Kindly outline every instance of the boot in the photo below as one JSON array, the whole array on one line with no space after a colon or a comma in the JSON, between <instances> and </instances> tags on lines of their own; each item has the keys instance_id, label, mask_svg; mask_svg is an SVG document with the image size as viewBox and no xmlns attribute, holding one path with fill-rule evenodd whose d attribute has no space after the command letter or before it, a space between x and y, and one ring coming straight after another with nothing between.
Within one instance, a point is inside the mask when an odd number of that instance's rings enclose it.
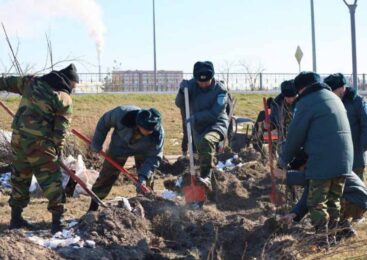
<instances>
[{"instance_id":1,"label":"boot","mask_svg":"<svg viewBox=\"0 0 367 260\"><path fill-rule=\"evenodd\" d=\"M51 233L54 234L60 231L62 231L65 226L61 223L61 221L63 217L63 213L52 213L52 218Z\"/></svg>"},{"instance_id":2,"label":"boot","mask_svg":"<svg viewBox=\"0 0 367 260\"><path fill-rule=\"evenodd\" d=\"M336 238L336 234L338 226L338 222L334 220L329 220L328 227L328 237L330 246L333 246L337 244Z\"/></svg>"},{"instance_id":3,"label":"boot","mask_svg":"<svg viewBox=\"0 0 367 260\"><path fill-rule=\"evenodd\" d=\"M199 183L205 187L208 191L212 191L212 181L211 183L212 170L210 170L208 174L204 176L202 176L197 179Z\"/></svg>"},{"instance_id":4,"label":"boot","mask_svg":"<svg viewBox=\"0 0 367 260\"><path fill-rule=\"evenodd\" d=\"M328 225L326 224L315 225L315 243L317 247L321 249L325 248L325 249L329 250L330 247L328 235Z\"/></svg>"},{"instance_id":5,"label":"boot","mask_svg":"<svg viewBox=\"0 0 367 260\"><path fill-rule=\"evenodd\" d=\"M356 231L352 226L350 222L346 219L339 222L339 230L336 235L337 242L343 239L346 239L357 236L357 232Z\"/></svg>"},{"instance_id":6,"label":"boot","mask_svg":"<svg viewBox=\"0 0 367 260\"><path fill-rule=\"evenodd\" d=\"M22 228L31 229L34 227L29 223L22 217L22 213L23 209L22 208L14 207L11 210L11 219L9 229L18 229Z\"/></svg>"},{"instance_id":7,"label":"boot","mask_svg":"<svg viewBox=\"0 0 367 260\"><path fill-rule=\"evenodd\" d=\"M98 203L97 203L93 200L91 200L90 207L89 206L88 212L93 211L97 211L99 207Z\"/></svg>"}]
</instances>

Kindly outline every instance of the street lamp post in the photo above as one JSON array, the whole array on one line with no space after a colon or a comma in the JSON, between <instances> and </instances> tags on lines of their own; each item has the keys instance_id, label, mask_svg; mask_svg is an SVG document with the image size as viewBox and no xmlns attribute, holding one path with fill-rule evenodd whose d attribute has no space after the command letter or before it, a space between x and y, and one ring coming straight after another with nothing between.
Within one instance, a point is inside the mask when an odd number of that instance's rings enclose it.
<instances>
[{"instance_id":1,"label":"street lamp post","mask_svg":"<svg viewBox=\"0 0 367 260\"><path fill-rule=\"evenodd\" d=\"M358 92L358 86L357 69L357 65L356 46L356 42L355 23L355 12L357 5L357 0L354 0L354 3L352 4L348 4L346 0L343 0L343 1L349 9L350 13L351 25L351 31L352 51L352 57L353 77L353 85L354 89Z\"/></svg>"},{"instance_id":2,"label":"street lamp post","mask_svg":"<svg viewBox=\"0 0 367 260\"><path fill-rule=\"evenodd\" d=\"M316 49L315 32L315 28L314 11L314 1L312 0L310 0L311 8L311 19L312 37L312 46L313 64L313 71L316 72L317 72L316 59Z\"/></svg>"},{"instance_id":3,"label":"street lamp post","mask_svg":"<svg viewBox=\"0 0 367 260\"><path fill-rule=\"evenodd\" d=\"M154 87L156 91L158 91L157 80L157 74L156 57L156 42L155 25L155 0L153 0L153 36L154 52Z\"/></svg>"}]
</instances>

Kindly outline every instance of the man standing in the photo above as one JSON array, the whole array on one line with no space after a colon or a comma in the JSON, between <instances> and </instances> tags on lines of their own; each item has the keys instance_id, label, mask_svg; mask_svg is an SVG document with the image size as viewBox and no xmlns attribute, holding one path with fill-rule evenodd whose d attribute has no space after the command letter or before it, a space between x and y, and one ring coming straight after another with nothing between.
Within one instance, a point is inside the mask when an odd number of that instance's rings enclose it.
<instances>
[{"instance_id":1,"label":"man standing","mask_svg":"<svg viewBox=\"0 0 367 260\"><path fill-rule=\"evenodd\" d=\"M79 81L75 65L71 64L60 71L54 71L41 77L32 77L34 76L0 78L0 90L17 93L22 96L19 107L12 123L13 133L11 143L14 158L13 169L11 178L12 190L9 202L11 209L10 229L27 228L32 227L22 216L22 211L28 204L30 199L29 190L33 173L43 191L44 196L49 200L48 209L52 214L52 234L62 230L61 220L64 212L65 195L61 185L61 174L59 161L65 138L66 132L69 127L72 113L72 100L70 94Z\"/></svg>"},{"instance_id":2,"label":"man standing","mask_svg":"<svg viewBox=\"0 0 367 260\"><path fill-rule=\"evenodd\" d=\"M350 128L345 108L339 98L330 91L328 86L322 83L318 74L311 72L301 72L295 79L294 83L299 95L299 99L296 105L293 119L289 126L287 138L284 149L279 159L279 164L283 169L289 164L302 146L308 157L305 170L305 176L309 181L309 194L307 200L307 207L309 208L311 221L315 228L317 235L317 244L320 246L330 246L327 233L329 227L334 232L340 216L340 198L342 195L346 175L352 171L353 157L353 147Z\"/></svg>"},{"instance_id":3,"label":"man standing","mask_svg":"<svg viewBox=\"0 0 367 260\"><path fill-rule=\"evenodd\" d=\"M270 120L273 128L277 129L279 141L283 141L286 139L287 131L289 125L292 119L293 115L293 105L296 99L297 93L294 84L294 80L286 80L281 83L281 93L276 97L272 103L271 108Z\"/></svg>"},{"instance_id":4,"label":"man standing","mask_svg":"<svg viewBox=\"0 0 367 260\"><path fill-rule=\"evenodd\" d=\"M340 97L346 109L352 134L354 153L353 171L364 181L364 176L363 176L366 163L367 163L366 157L367 143L367 104L362 96L358 95L354 89L346 86L347 84L346 80L343 74L337 73L328 76L323 82L329 85L334 93L339 97Z\"/></svg>"},{"instance_id":5,"label":"man standing","mask_svg":"<svg viewBox=\"0 0 367 260\"><path fill-rule=\"evenodd\" d=\"M190 121L192 125L194 141L198 152L200 163L200 175L199 182L211 191L212 186L211 181L212 170L214 163L216 148L221 140L222 141L227 134L229 122L226 111L228 95L227 90L223 84L214 79L214 68L212 62L209 61L201 62L200 61L195 63L193 71L193 79L189 80L183 80L180 85L180 88L176 97L176 104L181 110L185 107L184 88L188 87L191 114Z\"/></svg>"},{"instance_id":6,"label":"man standing","mask_svg":"<svg viewBox=\"0 0 367 260\"><path fill-rule=\"evenodd\" d=\"M139 184L136 191L140 192L140 184L147 185L153 190L153 176L155 169L157 169L162 159L163 155L164 131L161 125L161 115L155 108L144 109L134 106L119 106L105 113L98 122L90 148L92 152L100 152L107 135L110 129L114 128L107 154L119 164L123 166L126 162L129 156L134 156L138 175ZM120 173L115 167L105 160L103 164L101 172L92 189L100 199L104 199L109 193ZM92 199L90 206L89 211L96 211L99 205Z\"/></svg>"}]
</instances>

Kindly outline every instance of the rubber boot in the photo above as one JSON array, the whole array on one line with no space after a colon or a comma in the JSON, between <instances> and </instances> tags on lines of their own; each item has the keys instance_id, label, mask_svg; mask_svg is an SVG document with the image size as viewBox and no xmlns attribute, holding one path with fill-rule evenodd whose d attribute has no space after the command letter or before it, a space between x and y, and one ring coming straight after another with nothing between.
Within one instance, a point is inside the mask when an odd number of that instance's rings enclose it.
<instances>
[{"instance_id":1,"label":"rubber boot","mask_svg":"<svg viewBox=\"0 0 367 260\"><path fill-rule=\"evenodd\" d=\"M62 231L65 226L62 223L63 213L52 213L52 218L51 233L54 234L60 231Z\"/></svg>"},{"instance_id":2,"label":"rubber boot","mask_svg":"<svg viewBox=\"0 0 367 260\"><path fill-rule=\"evenodd\" d=\"M315 245L320 249L325 249L329 250L330 247L328 233L328 225L326 224L322 224L315 226Z\"/></svg>"},{"instance_id":3,"label":"rubber boot","mask_svg":"<svg viewBox=\"0 0 367 260\"><path fill-rule=\"evenodd\" d=\"M24 228L31 229L34 227L26 221L22 216L22 212L23 210L24 209L15 207L11 209L11 219L9 229L17 229Z\"/></svg>"},{"instance_id":4,"label":"rubber boot","mask_svg":"<svg viewBox=\"0 0 367 260\"><path fill-rule=\"evenodd\" d=\"M350 222L346 219L341 221L340 221L338 225L339 226L339 230L336 235L337 242L343 239L346 239L357 236L357 232L356 231L352 226Z\"/></svg>"},{"instance_id":5,"label":"rubber boot","mask_svg":"<svg viewBox=\"0 0 367 260\"><path fill-rule=\"evenodd\" d=\"M94 201L95 200L91 200L90 206L88 210L88 212L93 211L97 211L99 207L99 204Z\"/></svg>"}]
</instances>

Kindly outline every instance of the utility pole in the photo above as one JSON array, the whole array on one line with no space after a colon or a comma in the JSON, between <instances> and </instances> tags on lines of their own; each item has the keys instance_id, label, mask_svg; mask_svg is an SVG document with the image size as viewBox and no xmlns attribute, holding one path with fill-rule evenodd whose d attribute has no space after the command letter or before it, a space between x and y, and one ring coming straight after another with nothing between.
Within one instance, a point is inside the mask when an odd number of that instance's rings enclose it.
<instances>
[{"instance_id":1,"label":"utility pole","mask_svg":"<svg viewBox=\"0 0 367 260\"><path fill-rule=\"evenodd\" d=\"M357 0L354 0L354 3L352 4L348 4L346 0L343 0L350 12L351 28L351 32L352 52L352 57L353 77L353 85L354 89L358 92L358 86L357 69L357 65L356 46L356 41L355 22L355 13L357 5Z\"/></svg>"},{"instance_id":2,"label":"utility pole","mask_svg":"<svg viewBox=\"0 0 367 260\"><path fill-rule=\"evenodd\" d=\"M158 91L157 80L157 74L156 57L156 42L155 25L155 0L153 0L153 36L154 52L154 87L156 91Z\"/></svg>"},{"instance_id":3,"label":"utility pole","mask_svg":"<svg viewBox=\"0 0 367 260\"><path fill-rule=\"evenodd\" d=\"M312 38L312 46L313 64L313 71L316 72L317 72L316 59L316 47L315 32L315 28L314 11L314 1L312 0L310 0L311 8L311 20Z\"/></svg>"}]
</instances>

